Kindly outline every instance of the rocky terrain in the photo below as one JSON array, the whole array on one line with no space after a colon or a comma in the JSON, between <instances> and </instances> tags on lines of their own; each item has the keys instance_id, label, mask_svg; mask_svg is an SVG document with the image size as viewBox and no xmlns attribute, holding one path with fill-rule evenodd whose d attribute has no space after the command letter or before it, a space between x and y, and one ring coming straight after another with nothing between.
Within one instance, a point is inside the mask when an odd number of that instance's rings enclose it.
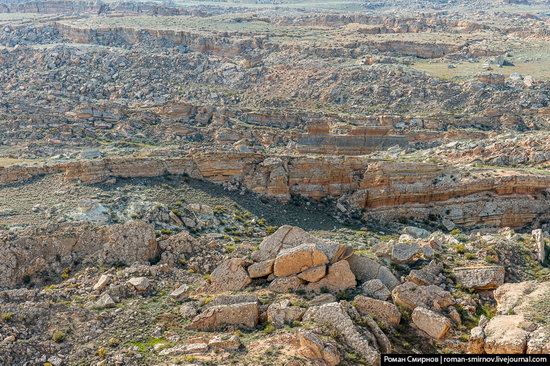
<instances>
[{"instance_id":1,"label":"rocky terrain","mask_svg":"<svg viewBox=\"0 0 550 366\"><path fill-rule=\"evenodd\" d=\"M0 365L378 365L382 353L550 353L550 2L545 0L357 1L154 1L1 0L0 9Z\"/></svg>"}]
</instances>

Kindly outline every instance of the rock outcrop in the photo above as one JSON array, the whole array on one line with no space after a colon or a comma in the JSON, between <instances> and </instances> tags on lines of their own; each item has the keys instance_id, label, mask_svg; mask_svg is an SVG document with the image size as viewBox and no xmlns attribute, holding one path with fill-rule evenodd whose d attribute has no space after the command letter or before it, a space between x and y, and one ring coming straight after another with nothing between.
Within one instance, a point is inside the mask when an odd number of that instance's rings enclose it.
<instances>
[{"instance_id":1,"label":"rock outcrop","mask_svg":"<svg viewBox=\"0 0 550 366\"><path fill-rule=\"evenodd\" d=\"M497 302L497 315L487 322L480 322L479 326L471 330L471 342L470 347L472 351L483 351L489 354L505 353L510 354L519 354L526 353L535 354L548 353L550 349L550 328L547 322L550 284L549 282L537 283L531 280L530 282L512 283L502 285L495 290L494 295Z\"/></svg>"},{"instance_id":2,"label":"rock outcrop","mask_svg":"<svg viewBox=\"0 0 550 366\"><path fill-rule=\"evenodd\" d=\"M16 166L0 167L0 183L12 183L44 174L63 172L67 180L76 180L86 183L103 182L111 178L154 177L166 174L184 174L218 183L237 181L253 192L287 200L294 194L318 200L324 197L346 197L350 209L367 209L365 219L390 220L406 216L420 220L436 215L457 225L468 226L482 225L520 227L532 222L536 216L546 212L548 202L543 193L550 184L549 176L531 173L500 171L462 174L448 167L432 164L371 162L363 157L279 157L284 168L284 179L264 179L275 173L270 170L279 168L271 164L258 166L270 158L254 153L213 153L201 153L179 158L160 159L146 158L118 158L61 164L53 166L34 167Z\"/></svg>"},{"instance_id":3,"label":"rock outcrop","mask_svg":"<svg viewBox=\"0 0 550 366\"><path fill-rule=\"evenodd\" d=\"M447 318L430 310L426 309L422 307L416 307L412 313L412 320L415 325L421 330L434 339L439 340L443 338L447 333L451 326L451 321Z\"/></svg>"},{"instance_id":4,"label":"rock outcrop","mask_svg":"<svg viewBox=\"0 0 550 366\"><path fill-rule=\"evenodd\" d=\"M496 288L504 283L505 273L504 267L500 266L485 266L483 267L463 267L454 269L454 273L459 284L465 288L477 290L487 290Z\"/></svg>"},{"instance_id":5,"label":"rock outcrop","mask_svg":"<svg viewBox=\"0 0 550 366\"><path fill-rule=\"evenodd\" d=\"M143 222L137 221L132 221L124 224L97 227L90 225L84 225L76 226L68 224L42 228L31 228L21 233L15 238L9 237L6 232L0 239L0 245L4 248L0 257L0 272L2 272L0 287L10 287L27 282L39 283L45 280L48 274L52 276L58 275L68 268L72 268L77 264L95 263L101 265L131 264L135 262L145 262L155 260L160 252L153 227Z\"/></svg>"},{"instance_id":6,"label":"rock outcrop","mask_svg":"<svg viewBox=\"0 0 550 366\"><path fill-rule=\"evenodd\" d=\"M257 302L244 302L235 304L213 306L208 308L203 312L195 317L187 327L189 329L207 331L211 331L228 327L233 327L249 329L253 328L257 325L259 318L259 308Z\"/></svg>"}]
</instances>

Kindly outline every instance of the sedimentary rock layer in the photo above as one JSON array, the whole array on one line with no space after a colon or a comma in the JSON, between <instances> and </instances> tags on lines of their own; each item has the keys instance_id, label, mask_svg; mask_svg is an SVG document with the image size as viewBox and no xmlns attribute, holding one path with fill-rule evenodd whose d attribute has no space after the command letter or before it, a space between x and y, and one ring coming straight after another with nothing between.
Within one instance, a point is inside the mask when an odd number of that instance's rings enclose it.
<instances>
[{"instance_id":1,"label":"sedimentary rock layer","mask_svg":"<svg viewBox=\"0 0 550 366\"><path fill-rule=\"evenodd\" d=\"M550 201L548 194L550 186L550 176L523 171L491 170L475 169L464 171L441 165L410 162L373 161L361 156L290 156L268 157L261 154L232 152L192 152L180 157L158 158L113 158L65 163L46 166L11 166L0 168L0 184L16 183L41 175L59 173L64 174L66 180L89 184L104 182L112 178L155 177L167 174L186 174L194 178L220 183L238 185L259 194L277 198L284 201L295 195L317 200L327 197L338 199L350 210L363 210L367 219L387 220L401 218L444 220L463 226L488 225L520 227L533 222L535 218L543 219L549 213Z\"/></svg>"}]
</instances>

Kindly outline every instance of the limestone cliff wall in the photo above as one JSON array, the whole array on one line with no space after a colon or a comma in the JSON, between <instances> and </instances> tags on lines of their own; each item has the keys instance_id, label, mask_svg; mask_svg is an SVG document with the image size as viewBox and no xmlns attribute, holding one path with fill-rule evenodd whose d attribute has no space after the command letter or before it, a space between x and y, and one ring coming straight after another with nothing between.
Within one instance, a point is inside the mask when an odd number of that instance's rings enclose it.
<instances>
[{"instance_id":1,"label":"limestone cliff wall","mask_svg":"<svg viewBox=\"0 0 550 366\"><path fill-rule=\"evenodd\" d=\"M188 47L190 50L203 53L208 53L230 57L241 55L249 51L264 48L265 37L259 36L247 36L223 32L215 33L205 33L183 30L160 29L125 27L105 27L89 28L76 26L69 23L60 22L56 22L56 27L64 38L76 43L86 43L106 45L111 45L115 42L121 42L130 44L134 44L147 37L162 43L169 43L176 46L182 45Z\"/></svg>"},{"instance_id":2,"label":"limestone cliff wall","mask_svg":"<svg viewBox=\"0 0 550 366\"><path fill-rule=\"evenodd\" d=\"M550 175L522 171L483 169L461 170L443 165L411 162L372 161L363 156L285 156L267 157L261 154L232 152L192 152L180 157L154 158L141 158L127 157L65 163L49 166L12 166L0 168L0 185L24 181L38 175L62 173L67 181L79 181L87 184L104 182L111 178L154 177L169 174L186 174L192 177L218 183L228 183L240 185L251 191L285 201L293 194L317 200L326 197L338 198L351 209L363 211L365 218L384 221L402 218L411 218L419 220L430 218L465 226L486 225L520 227L550 215Z\"/></svg>"}]
</instances>

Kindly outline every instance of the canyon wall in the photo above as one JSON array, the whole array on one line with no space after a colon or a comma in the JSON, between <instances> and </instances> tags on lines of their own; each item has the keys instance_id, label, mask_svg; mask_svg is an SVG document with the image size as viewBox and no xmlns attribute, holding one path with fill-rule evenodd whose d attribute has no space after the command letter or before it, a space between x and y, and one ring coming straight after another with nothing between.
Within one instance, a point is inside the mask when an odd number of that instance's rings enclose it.
<instances>
[{"instance_id":1,"label":"canyon wall","mask_svg":"<svg viewBox=\"0 0 550 366\"><path fill-rule=\"evenodd\" d=\"M192 151L183 157L149 158L114 158L66 163L44 166L11 166L0 168L0 184L15 184L45 174L64 174L65 180L89 184L106 182L113 178L156 177L168 174L185 174L197 179L244 188L259 194L287 201L293 196L300 196L316 200L329 197L337 200L349 211L361 210L367 220L382 221L405 219L442 221L451 227L455 225L471 227L480 225L520 227L534 223L534 219L545 220L550 216L550 175L524 171L469 169L458 169L437 164L406 162L374 161L361 156L286 156L268 157L256 153Z\"/></svg>"}]
</instances>

